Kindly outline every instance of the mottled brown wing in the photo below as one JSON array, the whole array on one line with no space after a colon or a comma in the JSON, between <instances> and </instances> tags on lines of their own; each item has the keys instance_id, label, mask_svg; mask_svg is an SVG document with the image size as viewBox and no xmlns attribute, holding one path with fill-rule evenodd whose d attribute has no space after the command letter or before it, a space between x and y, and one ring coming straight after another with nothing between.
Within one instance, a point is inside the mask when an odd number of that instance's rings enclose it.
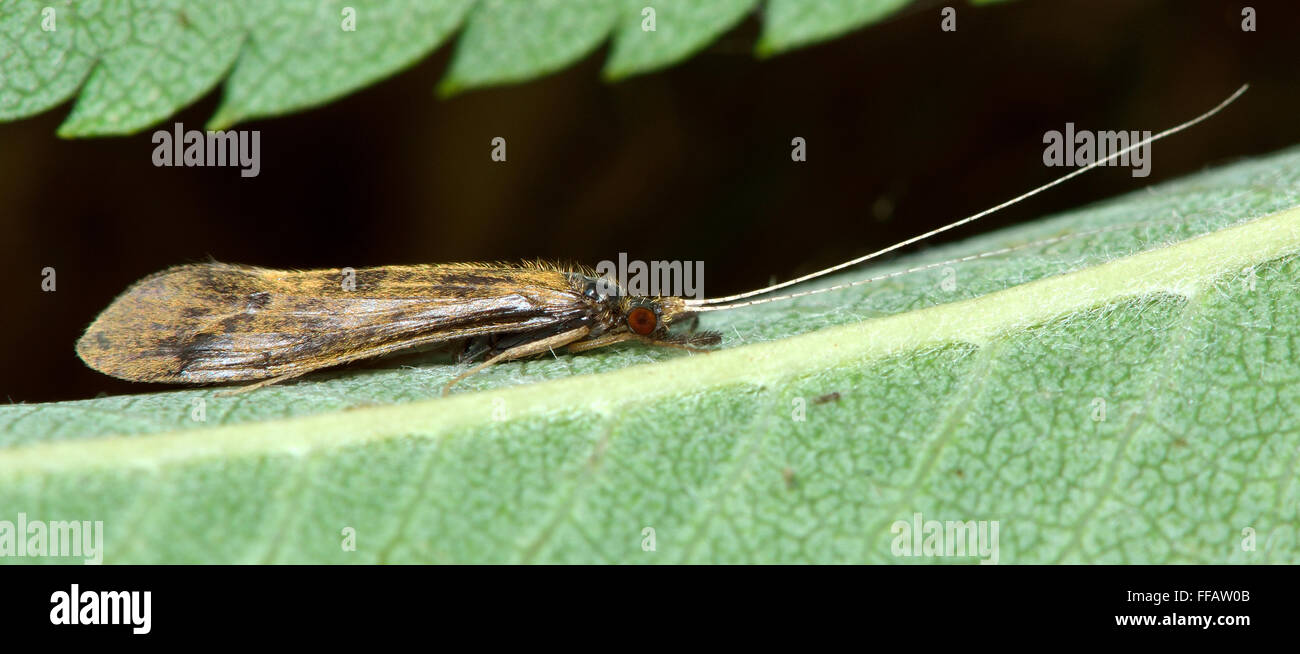
<instances>
[{"instance_id":1,"label":"mottled brown wing","mask_svg":"<svg viewBox=\"0 0 1300 654\"><path fill-rule=\"evenodd\" d=\"M565 274L557 270L465 265L400 266L351 270L283 271L213 263L175 267L138 281L102 312L77 343L77 353L87 365L101 372L126 380L183 383L255 380L306 371L417 346L482 334L542 329L580 318L587 309L582 295L571 288Z\"/></svg>"}]
</instances>

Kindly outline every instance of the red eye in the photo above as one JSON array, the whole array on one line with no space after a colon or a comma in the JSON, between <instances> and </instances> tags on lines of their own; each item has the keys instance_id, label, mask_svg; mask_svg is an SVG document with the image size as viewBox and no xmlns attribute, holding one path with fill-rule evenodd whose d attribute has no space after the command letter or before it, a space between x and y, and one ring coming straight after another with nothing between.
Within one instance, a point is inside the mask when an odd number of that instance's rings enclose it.
<instances>
[{"instance_id":1,"label":"red eye","mask_svg":"<svg viewBox=\"0 0 1300 654\"><path fill-rule=\"evenodd\" d=\"M646 336L652 333L655 329L657 325L657 319L653 311L644 307L637 307L627 314L627 324L633 333L643 336Z\"/></svg>"}]
</instances>

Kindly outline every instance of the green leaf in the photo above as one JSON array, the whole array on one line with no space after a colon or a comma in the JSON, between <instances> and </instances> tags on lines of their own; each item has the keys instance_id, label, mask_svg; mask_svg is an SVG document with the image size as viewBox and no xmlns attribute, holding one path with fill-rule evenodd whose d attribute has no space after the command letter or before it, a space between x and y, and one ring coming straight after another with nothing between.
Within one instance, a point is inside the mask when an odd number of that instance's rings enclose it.
<instances>
[{"instance_id":1,"label":"green leaf","mask_svg":"<svg viewBox=\"0 0 1300 654\"><path fill-rule=\"evenodd\" d=\"M766 15L763 32L756 51L765 56L835 37L880 20L909 4L910 0L769 0L766 6Z\"/></svg>"},{"instance_id":2,"label":"green leaf","mask_svg":"<svg viewBox=\"0 0 1300 654\"><path fill-rule=\"evenodd\" d=\"M113 10L101 19L114 33L113 42L98 53L98 60L84 86L72 113L59 128L59 136L74 137L131 133L163 120L179 108L188 105L215 86L233 63L241 45L241 34L234 5L227 3L194 3L181 0L165 0L129 13L122 4L106 4Z\"/></svg>"},{"instance_id":3,"label":"green leaf","mask_svg":"<svg viewBox=\"0 0 1300 654\"><path fill-rule=\"evenodd\" d=\"M242 0L248 39L240 59L229 79L223 101L208 129L222 129L250 118L282 114L325 103L388 76L418 61L450 36L471 8L473 0L285 0L276 2Z\"/></svg>"},{"instance_id":4,"label":"green leaf","mask_svg":"<svg viewBox=\"0 0 1300 654\"><path fill-rule=\"evenodd\" d=\"M723 351L693 356L635 346L502 364L468 380L448 399L438 389L462 368L440 364L344 371L232 396L205 388L0 409L0 520L103 520L106 562L703 562L707 561L970 562L976 558L910 558L890 553L897 521L998 521L1001 562L1300 562L1294 476L1300 445L1300 149L1171 182L1077 211L914 255L838 281L932 263L932 269L850 289L704 316L704 326L728 334ZM356 551L340 547L346 528L355 529ZM1011 246L1011 253L943 263ZM654 530L655 550L642 550L647 527Z\"/></svg>"},{"instance_id":5,"label":"green leaf","mask_svg":"<svg viewBox=\"0 0 1300 654\"><path fill-rule=\"evenodd\" d=\"M212 88L230 66L241 44L233 6L221 3L198 5L177 0L163 0L129 6L120 2L49 3L36 0L19 0L0 9L0 120L35 114L67 99L85 81L76 107L60 129L62 137L131 133L159 121Z\"/></svg>"},{"instance_id":6,"label":"green leaf","mask_svg":"<svg viewBox=\"0 0 1300 654\"><path fill-rule=\"evenodd\" d=\"M440 94L449 95L471 88L521 81L556 71L589 53L602 43L613 27L619 8L616 0L480 0L459 43L448 73L439 88Z\"/></svg>"},{"instance_id":7,"label":"green leaf","mask_svg":"<svg viewBox=\"0 0 1300 654\"><path fill-rule=\"evenodd\" d=\"M624 9L615 32L613 48L603 73L607 79L616 80L668 66L689 56L702 48L743 19L757 5L757 0L717 0L702 3L691 0L659 0L652 3L645 0L621 0ZM647 9L653 9L654 29L648 29Z\"/></svg>"},{"instance_id":8,"label":"green leaf","mask_svg":"<svg viewBox=\"0 0 1300 654\"><path fill-rule=\"evenodd\" d=\"M603 76L612 81L670 66L701 50L759 6L757 0L307 0L195 2L191 0L8 0L0 3L0 121L16 120L53 108L80 92L76 105L58 132L63 137L82 137L133 133L158 123L200 98L228 75L221 105L208 122L208 129L225 129L241 121L289 113L329 102L415 64L464 26L452 62L438 89L444 96L479 87L525 81L563 69L613 39ZM909 0L769 0L758 54L771 54L843 34L882 19L907 4ZM654 10L654 30L647 22L646 9Z\"/></svg>"},{"instance_id":9,"label":"green leaf","mask_svg":"<svg viewBox=\"0 0 1300 654\"><path fill-rule=\"evenodd\" d=\"M63 101L76 92L90 70L101 48L95 37L110 31L109 27L84 19L77 21L70 3L46 3L35 0L18 0L0 5L0 120L10 120L38 113ZM62 30L57 28L61 19L64 26ZM58 9L66 11L60 19ZM72 28L78 21L81 29Z\"/></svg>"}]
</instances>

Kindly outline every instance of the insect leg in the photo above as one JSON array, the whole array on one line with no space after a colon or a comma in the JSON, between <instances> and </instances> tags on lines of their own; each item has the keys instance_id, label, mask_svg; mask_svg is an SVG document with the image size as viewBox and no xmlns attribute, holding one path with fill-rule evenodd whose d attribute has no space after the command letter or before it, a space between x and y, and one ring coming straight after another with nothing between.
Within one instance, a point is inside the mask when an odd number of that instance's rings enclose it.
<instances>
[{"instance_id":1,"label":"insect leg","mask_svg":"<svg viewBox=\"0 0 1300 654\"><path fill-rule=\"evenodd\" d=\"M627 332L615 334L609 334L586 341L582 341L570 344L567 349L571 353L581 352L631 340L635 340L650 345L684 350L692 352L709 352L710 350L697 346L710 346L717 345L720 341L720 336L714 332L701 332L697 334L674 335L664 339L658 339L641 336Z\"/></svg>"},{"instance_id":2,"label":"insect leg","mask_svg":"<svg viewBox=\"0 0 1300 654\"><path fill-rule=\"evenodd\" d=\"M453 386L464 379L477 373L496 363L529 356L542 353L557 347L561 347L585 337L590 331L590 327L582 326L578 328L517 346L494 356L452 379L443 388L442 395L447 395Z\"/></svg>"},{"instance_id":3,"label":"insect leg","mask_svg":"<svg viewBox=\"0 0 1300 654\"><path fill-rule=\"evenodd\" d=\"M486 353L492 353L498 350L498 344L499 336L495 333L473 337L467 340L464 348L458 357L458 362L462 363L466 363L471 361Z\"/></svg>"},{"instance_id":4,"label":"insect leg","mask_svg":"<svg viewBox=\"0 0 1300 654\"><path fill-rule=\"evenodd\" d=\"M575 353L598 348L634 339L634 335L627 332L615 334L606 334L590 340L571 343L568 347L569 353Z\"/></svg>"},{"instance_id":5,"label":"insect leg","mask_svg":"<svg viewBox=\"0 0 1300 654\"><path fill-rule=\"evenodd\" d=\"M311 367L262 380L252 383L221 391L214 395L218 397L225 397L239 394L274 384L303 375L314 370L327 366L318 366L316 367Z\"/></svg>"},{"instance_id":6,"label":"insect leg","mask_svg":"<svg viewBox=\"0 0 1300 654\"><path fill-rule=\"evenodd\" d=\"M661 340L635 335L631 335L637 340L643 343L659 347L665 347L683 350L694 353L708 353L712 350L691 345L675 340ZM715 340L712 344L716 344Z\"/></svg>"}]
</instances>

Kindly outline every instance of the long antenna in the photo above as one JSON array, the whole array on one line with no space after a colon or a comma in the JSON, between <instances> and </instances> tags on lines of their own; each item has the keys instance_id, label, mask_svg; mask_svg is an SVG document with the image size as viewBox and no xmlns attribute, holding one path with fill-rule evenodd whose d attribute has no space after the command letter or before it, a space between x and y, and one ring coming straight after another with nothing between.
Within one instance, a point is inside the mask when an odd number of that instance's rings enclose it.
<instances>
[{"instance_id":1,"label":"long antenna","mask_svg":"<svg viewBox=\"0 0 1300 654\"><path fill-rule=\"evenodd\" d=\"M687 299L684 304L693 311L720 310L725 307L705 309L704 305L726 303L766 293L823 276L853 266L939 234L970 223L1009 206L1013 205L1158 140L1189 128L1215 115L1238 98L1250 87L1244 84L1231 95L1213 108L1197 117L1144 139L1016 197L988 209L860 257L790 280L751 291L723 297L700 299ZM755 302L726 307L747 306ZM831 288L841 288L853 285L847 284ZM806 292L786 297L811 294ZM818 289L822 292L830 289Z\"/></svg>"},{"instance_id":2,"label":"long antenna","mask_svg":"<svg viewBox=\"0 0 1300 654\"><path fill-rule=\"evenodd\" d=\"M698 306L689 308L690 312L720 311L768 303L840 290L961 263L1003 255L1025 249L1046 246L1070 240L1141 227L1179 222L1185 221L1181 217L1175 219L1119 224L1081 232L1075 232L957 258L926 264L873 277L835 285L784 295L753 300L718 306Z\"/></svg>"}]
</instances>

